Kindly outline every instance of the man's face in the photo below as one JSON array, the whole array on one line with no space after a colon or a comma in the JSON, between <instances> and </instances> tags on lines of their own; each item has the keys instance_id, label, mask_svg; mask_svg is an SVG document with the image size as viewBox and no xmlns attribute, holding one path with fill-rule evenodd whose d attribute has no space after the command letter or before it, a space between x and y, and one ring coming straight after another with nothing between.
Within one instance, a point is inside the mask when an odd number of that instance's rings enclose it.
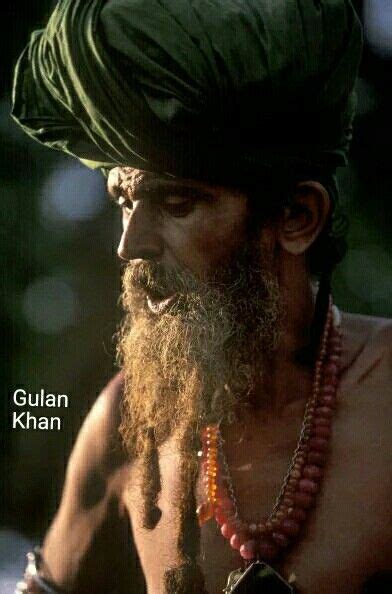
<instances>
[{"instance_id":1,"label":"man's face","mask_svg":"<svg viewBox=\"0 0 392 594\"><path fill-rule=\"evenodd\" d=\"M276 345L279 295L271 261L261 246L261 232L255 233L254 224L250 225L246 196L238 192L197 182L171 180L129 168L116 168L109 174L108 191L123 209L123 232L118 252L128 263L124 273L122 301L126 316L119 335L118 350L126 381L122 432L125 440L132 449L143 452L145 431L153 426L158 443L162 441L175 430L220 418L251 390L256 377L260 377L263 370L263 357Z\"/></svg>"},{"instance_id":2,"label":"man's face","mask_svg":"<svg viewBox=\"0 0 392 594\"><path fill-rule=\"evenodd\" d=\"M108 186L109 193L122 208L123 233L118 249L119 257L127 261L146 260L156 262L165 267L176 270L186 270L200 280L207 280L216 274L220 267L226 267L235 253L243 244L245 240L247 215L247 199L245 195L235 191L190 180L167 179L154 174L134 169L117 167L110 172Z\"/></svg>"}]
</instances>

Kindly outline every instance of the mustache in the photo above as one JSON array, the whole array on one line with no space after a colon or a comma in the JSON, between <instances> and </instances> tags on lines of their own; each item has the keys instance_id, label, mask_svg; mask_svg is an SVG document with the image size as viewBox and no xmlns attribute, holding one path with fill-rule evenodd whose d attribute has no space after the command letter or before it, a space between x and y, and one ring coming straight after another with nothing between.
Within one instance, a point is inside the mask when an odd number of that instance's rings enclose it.
<instances>
[{"instance_id":1,"label":"mustache","mask_svg":"<svg viewBox=\"0 0 392 594\"><path fill-rule=\"evenodd\" d=\"M127 288L143 292L158 298L164 298L176 293L186 294L199 288L201 283L191 274L187 271L161 264L162 263L151 261L145 261L141 262L133 263L127 265L124 275L124 278Z\"/></svg>"}]
</instances>

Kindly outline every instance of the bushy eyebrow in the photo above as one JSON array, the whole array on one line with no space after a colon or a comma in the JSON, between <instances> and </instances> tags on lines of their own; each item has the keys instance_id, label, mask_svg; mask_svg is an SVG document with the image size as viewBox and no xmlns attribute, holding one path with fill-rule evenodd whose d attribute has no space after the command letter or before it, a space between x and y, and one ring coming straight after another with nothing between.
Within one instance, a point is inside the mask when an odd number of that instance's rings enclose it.
<instances>
[{"instance_id":1,"label":"bushy eyebrow","mask_svg":"<svg viewBox=\"0 0 392 594\"><path fill-rule=\"evenodd\" d=\"M119 183L115 188L115 191L111 191L107 188L109 199L117 202L121 196L127 197L133 200L139 200L145 198L157 198L161 195L175 194L196 200L208 200L214 198L213 194L204 188L195 186L184 181L161 179L163 178L148 179L148 178L135 184L123 184Z\"/></svg>"}]
</instances>

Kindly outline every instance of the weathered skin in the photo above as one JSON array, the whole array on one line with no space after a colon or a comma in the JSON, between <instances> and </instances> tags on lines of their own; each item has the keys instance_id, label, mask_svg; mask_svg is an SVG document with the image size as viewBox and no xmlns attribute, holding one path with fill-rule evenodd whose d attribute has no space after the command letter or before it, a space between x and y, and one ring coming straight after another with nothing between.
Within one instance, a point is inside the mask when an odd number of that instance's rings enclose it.
<instances>
[{"instance_id":1,"label":"weathered skin","mask_svg":"<svg viewBox=\"0 0 392 594\"><path fill-rule=\"evenodd\" d=\"M330 456L320 494L297 543L286 555L280 570L285 577L295 574L299 591L305 594L360 594L363 582L377 571L390 569L392 526L389 520L389 476L392 435L390 431L392 368L392 323L387 320L344 314L342 318L343 342L342 374L338 392L339 405L333 427ZM105 592L137 593L142 576L134 561L136 548L145 576L149 594L163 594L163 576L166 569L178 563L176 549L177 521L172 499L178 477L178 458L175 439L171 438L160 450L162 490L158 503L163 515L155 529L149 532L141 527L140 502L140 469L137 462L130 463L122 450L118 433L123 382L118 374L104 390L85 421L70 459L61 506L45 539L43 551L48 571L55 582L73 593ZM278 223L265 231L263 241L275 252L281 290L287 304L285 333L260 397L261 406L243 411L240 419L225 432L225 448L241 516L250 520L261 518L272 508L298 439L305 402L312 390L312 370L296 364L294 354L302 343L313 312L313 301L304 254L323 226L328 208L328 197L318 184L310 182L297 200L301 207L296 215L286 212ZM173 215L172 203L160 205L159 217L155 206L134 193L143 176L131 176L130 197L123 204L123 234L118 253L123 259L157 258L163 263L188 268L200 277L208 277L209 271L237 248L245 231L241 223L246 203L241 195L228 195L215 187L211 200L198 202L190 211L179 201L186 214ZM218 594L226 584L228 573L241 565L239 554L232 550L212 520L202 528L200 561L209 594ZM111 191L116 198L118 176L114 174ZM129 521L132 526L132 535L126 532Z\"/></svg>"},{"instance_id":2,"label":"weathered skin","mask_svg":"<svg viewBox=\"0 0 392 594\"><path fill-rule=\"evenodd\" d=\"M339 407L334 423L330 457L322 489L301 537L287 556L281 569L286 578L294 572L301 592L306 594L359 593L364 580L376 572L390 567L391 527L388 480L392 439L390 430L392 366L392 324L384 320L343 314L344 367L338 393ZM146 531L140 527L138 472L136 465L129 465L120 454L113 459L113 444L117 442L118 405L121 399L121 378L117 376L102 393L86 420L71 458L62 503L45 541L44 554L56 583L67 585L71 591L80 591L75 583L96 584L103 564L109 582L123 593L128 581L122 573L111 570L110 558L123 560L123 571L133 570L132 583L138 575L131 551L116 535L114 527L125 535L125 526L128 516L132 523L134 539L147 581L149 594L162 594L162 576L168 566L176 563L175 530L176 523L171 501L176 479L178 460L174 444L168 444L161 450L162 492L158 505L164 514L154 531ZM252 424L248 421L242 443L235 443L241 436L241 428L229 435L226 450L242 517L257 518L270 509L295 446L305 400L297 399L278 415L266 414L264 419L254 417ZM216 524L212 521L202 528L201 562L210 594L218 594L224 586L227 574L240 566L239 557L219 534ZM97 534L109 520L110 528L97 538ZM92 563L85 562L95 549Z\"/></svg>"}]
</instances>

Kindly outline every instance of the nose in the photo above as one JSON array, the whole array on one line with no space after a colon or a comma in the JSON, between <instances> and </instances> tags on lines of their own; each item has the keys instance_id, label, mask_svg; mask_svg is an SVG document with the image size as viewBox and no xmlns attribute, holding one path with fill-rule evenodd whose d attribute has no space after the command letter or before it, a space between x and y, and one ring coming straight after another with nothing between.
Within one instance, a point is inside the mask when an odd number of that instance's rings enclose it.
<instances>
[{"instance_id":1,"label":"nose","mask_svg":"<svg viewBox=\"0 0 392 594\"><path fill-rule=\"evenodd\" d=\"M162 256L163 250L163 241L159 231L159 223L158 216L147 199L134 202L132 211L123 221L123 231L118 248L117 252L120 259L127 261L138 259L153 260L157 260Z\"/></svg>"}]
</instances>

